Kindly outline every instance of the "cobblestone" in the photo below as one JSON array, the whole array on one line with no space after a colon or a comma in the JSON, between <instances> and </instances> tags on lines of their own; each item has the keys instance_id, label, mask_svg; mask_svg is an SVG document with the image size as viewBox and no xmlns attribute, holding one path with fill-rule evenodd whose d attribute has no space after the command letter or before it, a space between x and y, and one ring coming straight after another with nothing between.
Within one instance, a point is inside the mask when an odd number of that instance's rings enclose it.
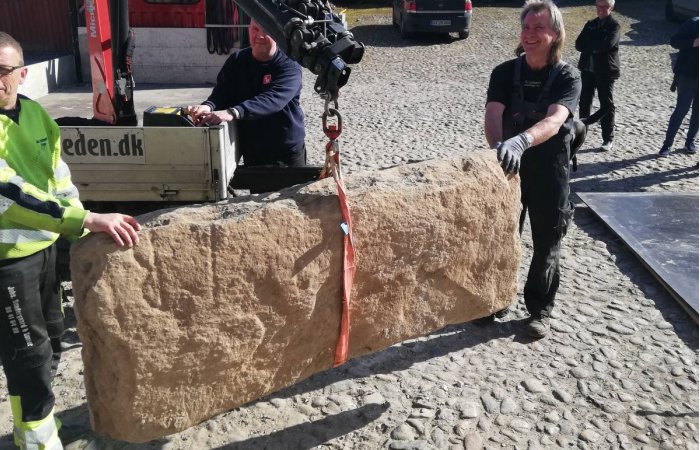
<instances>
[{"instance_id":1,"label":"cobblestone","mask_svg":"<svg viewBox=\"0 0 700 450\"><path fill-rule=\"evenodd\" d=\"M406 346L398 345L330 370L172 436L127 448L333 448L480 449L484 447L525 448L698 448L698 329L630 251L578 201L578 210L562 249L562 283L549 337L535 344L524 337L525 311L520 294L510 314L487 328L464 324L437 331ZM403 42L387 16L363 16L350 26L368 48L364 60L355 68L340 100L345 132L340 138L345 171L375 170L422 159L447 157L486 147L482 126L486 87L492 67L510 57L517 40L518 8L511 4L488 6L476 3L472 35L464 41L432 36ZM599 152L600 129L594 125L579 156L579 170L572 177L573 200L578 192L698 191L697 156L674 152L669 158L655 158L676 97L667 90L671 80L668 39L677 25L665 22L657 0L618 0L617 13L623 32L621 46L622 76L615 86L618 119L616 145L611 152ZM69 448L84 449L93 441L102 441L103 449L122 446L88 433L89 419L83 392L79 350L73 349L65 353L56 383L57 411L64 423L84 429ZM313 95L313 80L306 72L302 102L306 111L310 163L321 164L324 139L320 129L321 100ZM563 58L575 63L578 57L571 44L586 21L594 16L593 2L574 1L563 7L568 36ZM0 448L11 448L11 425L7 397L0 399ZM67 94L54 94L39 100L59 115ZM526 226L520 280L524 280L531 250ZM207 96L210 87L190 90L196 102Z\"/></svg>"}]
</instances>

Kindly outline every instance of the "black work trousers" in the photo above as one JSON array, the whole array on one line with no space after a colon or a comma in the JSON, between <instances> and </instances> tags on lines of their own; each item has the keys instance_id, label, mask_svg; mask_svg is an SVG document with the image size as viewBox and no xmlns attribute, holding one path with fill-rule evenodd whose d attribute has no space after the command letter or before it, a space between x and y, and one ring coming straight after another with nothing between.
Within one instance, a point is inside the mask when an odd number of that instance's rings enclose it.
<instances>
[{"instance_id":1,"label":"black work trousers","mask_svg":"<svg viewBox=\"0 0 700 450\"><path fill-rule=\"evenodd\" d=\"M613 97L613 90L615 79L605 74L601 75L586 71L581 71L582 87L579 105L579 118L586 119L589 124L600 121L603 141L610 142L614 140L615 114L615 107ZM594 94L597 90L600 107L598 111L591 115L591 107Z\"/></svg>"},{"instance_id":2,"label":"black work trousers","mask_svg":"<svg viewBox=\"0 0 700 450\"><path fill-rule=\"evenodd\" d=\"M550 316L560 281L560 270L559 266L561 242L573 217L573 208L569 198L569 155L566 149L553 153L548 150L535 147L525 152L522 159L520 176L521 180L521 200L528 213L531 227L533 243L533 253L524 290L524 298L527 309L531 316L536 318Z\"/></svg>"},{"instance_id":3,"label":"black work trousers","mask_svg":"<svg viewBox=\"0 0 700 450\"><path fill-rule=\"evenodd\" d=\"M64 329L63 316L59 284L56 277L56 253L55 244L45 249L25 258L0 261L0 357L6 377L9 395L20 397L22 409L22 422L44 419L52 410L55 400L51 387L52 379L59 361L61 348L60 344Z\"/></svg>"},{"instance_id":4,"label":"black work trousers","mask_svg":"<svg viewBox=\"0 0 700 450\"><path fill-rule=\"evenodd\" d=\"M275 165L291 167L302 167L307 165L307 155L304 143L301 146L288 152L270 151L259 149L252 149L248 152L244 151L243 154L244 165L247 167L263 165Z\"/></svg>"}]
</instances>

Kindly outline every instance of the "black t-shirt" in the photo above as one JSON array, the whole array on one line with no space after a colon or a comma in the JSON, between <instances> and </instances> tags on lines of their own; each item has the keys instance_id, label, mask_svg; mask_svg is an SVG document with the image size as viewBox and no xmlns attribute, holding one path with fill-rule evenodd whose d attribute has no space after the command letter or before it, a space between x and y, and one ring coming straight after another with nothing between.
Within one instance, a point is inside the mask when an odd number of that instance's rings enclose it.
<instances>
[{"instance_id":1,"label":"black t-shirt","mask_svg":"<svg viewBox=\"0 0 700 450\"><path fill-rule=\"evenodd\" d=\"M21 105L19 99L22 98L26 99L28 98L20 94L18 94L18 99L16 103L16 107L14 109L6 110L0 110L0 114L6 115L7 116L16 123L19 124L19 118L21 107Z\"/></svg>"},{"instance_id":2,"label":"black t-shirt","mask_svg":"<svg viewBox=\"0 0 700 450\"><path fill-rule=\"evenodd\" d=\"M556 146L557 150L562 148L564 136L571 131L573 115L578 105L581 89L581 83L579 71L570 65L566 64L553 81L547 101L548 105L559 104L569 109L569 117L557 135L539 146ZM512 94L514 79L515 64L518 59L513 59L498 65L492 72L487 93L487 102L497 102L503 104L507 109L512 106ZM548 66L540 70L533 70L523 61L520 77L525 101L534 102L538 100L541 91L549 76L552 66ZM528 123L528 127L534 125Z\"/></svg>"}]
</instances>

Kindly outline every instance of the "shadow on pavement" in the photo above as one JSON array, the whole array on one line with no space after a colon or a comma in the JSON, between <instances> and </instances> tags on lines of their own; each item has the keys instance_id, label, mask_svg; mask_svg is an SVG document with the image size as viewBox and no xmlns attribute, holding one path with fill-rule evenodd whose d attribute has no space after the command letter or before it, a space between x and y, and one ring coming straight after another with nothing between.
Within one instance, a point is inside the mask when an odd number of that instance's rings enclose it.
<instances>
[{"instance_id":1,"label":"shadow on pavement","mask_svg":"<svg viewBox=\"0 0 700 450\"><path fill-rule=\"evenodd\" d=\"M525 333L526 319L514 319L503 322L497 322L487 325L477 325L471 322L457 325L450 325L434 333L427 341L408 341L365 356L354 358L341 367L314 374L305 380L252 402L265 401L275 398L288 398L308 392L321 389L336 382L380 374L388 374L407 369L420 362L479 345L495 339L513 338L515 342L526 343L533 342Z\"/></svg>"},{"instance_id":2,"label":"shadow on pavement","mask_svg":"<svg viewBox=\"0 0 700 450\"><path fill-rule=\"evenodd\" d=\"M87 403L84 403L79 406L57 412L55 416L61 421L62 425L59 431L59 436L63 444L67 444L88 435L92 433L90 426ZM7 434L0 437L0 450L7 448L16 449L12 434ZM6 443L11 445L6 447Z\"/></svg>"},{"instance_id":3,"label":"shadow on pavement","mask_svg":"<svg viewBox=\"0 0 700 450\"><path fill-rule=\"evenodd\" d=\"M582 163L579 161L577 172L573 173L571 182L578 181L578 179L585 177L606 174L612 171L618 170L629 167L641 162L657 159L657 154L647 154L635 158L619 160L610 159L611 160L588 163ZM593 153L605 153L598 148L588 148L586 149L579 150L578 154Z\"/></svg>"},{"instance_id":4,"label":"shadow on pavement","mask_svg":"<svg viewBox=\"0 0 700 450\"><path fill-rule=\"evenodd\" d=\"M618 0L615 5L615 13L625 16L637 21L631 24L631 31L626 34L631 40L621 42L621 46L648 46L668 44L671 35L677 29L678 24L666 21L665 18L665 1L657 0Z\"/></svg>"},{"instance_id":5,"label":"shadow on pavement","mask_svg":"<svg viewBox=\"0 0 700 450\"><path fill-rule=\"evenodd\" d=\"M643 410L638 410L634 413L639 416L649 416L656 415L664 417L699 417L699 411L690 411L682 413L678 413L669 411Z\"/></svg>"},{"instance_id":6,"label":"shadow on pavement","mask_svg":"<svg viewBox=\"0 0 700 450\"><path fill-rule=\"evenodd\" d=\"M653 277L622 240L615 235L593 213L588 207L580 206L575 209L574 221L579 229L594 241L603 242L612 257L612 261L620 273L628 277L630 281L643 292L647 299L637 299L640 301L653 302L654 306L661 314L664 319L672 325L673 331L688 348L696 350L698 343L698 328L688 314L672 297L655 277ZM658 330L661 335L665 330Z\"/></svg>"},{"instance_id":7,"label":"shadow on pavement","mask_svg":"<svg viewBox=\"0 0 700 450\"><path fill-rule=\"evenodd\" d=\"M585 148L580 148L577 152L578 155L590 153L602 153L605 151L598 147L589 147Z\"/></svg>"},{"instance_id":8,"label":"shadow on pavement","mask_svg":"<svg viewBox=\"0 0 700 450\"><path fill-rule=\"evenodd\" d=\"M328 441L362 428L379 418L388 409L389 404L385 402L384 404L368 404L352 410L346 411L318 420L289 427L267 435L250 438L244 441L217 447L216 450L234 450L283 449L307 450L318 446Z\"/></svg>"},{"instance_id":9,"label":"shadow on pavement","mask_svg":"<svg viewBox=\"0 0 700 450\"><path fill-rule=\"evenodd\" d=\"M226 449L237 450L249 449L253 450L262 449L311 449L328 441L362 428L379 418L388 409L389 403L382 404L367 404L361 407L325 417L319 420L288 427L273 433L247 439L238 443L227 444L216 448L222 450ZM77 448L112 450L121 449L137 450L142 449L162 449L167 447L170 440L166 437L139 444L133 444L101 437L97 435L90 429L87 404L69 410L60 412L56 416L64 423L58 434L64 444L76 443ZM0 450L15 449L12 434L0 437ZM80 416L78 422L75 415Z\"/></svg>"},{"instance_id":10,"label":"shadow on pavement","mask_svg":"<svg viewBox=\"0 0 700 450\"><path fill-rule=\"evenodd\" d=\"M663 18L652 20L646 19L640 22L631 24L631 30L625 35L631 40L620 42L620 46L647 46L664 45L669 44L670 38L677 28L677 24L667 22ZM624 52L623 48L620 52ZM621 69L624 71L624 67Z\"/></svg>"},{"instance_id":11,"label":"shadow on pavement","mask_svg":"<svg viewBox=\"0 0 700 450\"><path fill-rule=\"evenodd\" d=\"M688 166L668 170L664 172L653 172L641 175L610 180L597 178L584 180L580 179L572 180L570 184L572 189L572 193L581 192L637 192L644 191L649 187L681 179L698 177L698 168L695 161L689 161ZM600 175L616 169L613 168L604 170L606 165L602 164Z\"/></svg>"}]
</instances>

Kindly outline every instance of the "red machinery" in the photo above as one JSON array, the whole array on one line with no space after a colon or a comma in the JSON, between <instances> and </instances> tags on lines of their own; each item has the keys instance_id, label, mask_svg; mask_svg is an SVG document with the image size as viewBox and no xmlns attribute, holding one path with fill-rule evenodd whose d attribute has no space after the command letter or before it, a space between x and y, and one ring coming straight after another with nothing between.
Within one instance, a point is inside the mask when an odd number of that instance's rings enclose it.
<instances>
[{"instance_id":1,"label":"red machinery","mask_svg":"<svg viewBox=\"0 0 700 450\"><path fill-rule=\"evenodd\" d=\"M171 1L167 2L155 2L152 0L129 0L129 21L133 27L157 27L180 28L201 28L205 27L205 10L206 0L192 0L175 3Z\"/></svg>"},{"instance_id":2,"label":"red machinery","mask_svg":"<svg viewBox=\"0 0 700 450\"><path fill-rule=\"evenodd\" d=\"M337 102L338 91L347 82L351 69L347 65L359 62L364 54L364 45L354 40L354 36L343 27L339 18L331 12L327 3L321 0L237 0L237 5L250 17L256 20L277 43L280 49L299 64L317 75L314 90L328 100ZM93 91L94 119L116 125L137 125L137 117L134 110L131 63L134 45L134 35L129 26L128 0L85 0L85 12ZM172 7L169 3L151 6Z\"/></svg>"},{"instance_id":3,"label":"red machinery","mask_svg":"<svg viewBox=\"0 0 700 450\"><path fill-rule=\"evenodd\" d=\"M121 0L85 0L85 12L93 91L93 110L95 119L115 125L137 125L137 117L135 113L133 99L133 79L131 71L131 58L133 53L134 39L133 32L129 29L128 12L128 2Z\"/></svg>"}]
</instances>

